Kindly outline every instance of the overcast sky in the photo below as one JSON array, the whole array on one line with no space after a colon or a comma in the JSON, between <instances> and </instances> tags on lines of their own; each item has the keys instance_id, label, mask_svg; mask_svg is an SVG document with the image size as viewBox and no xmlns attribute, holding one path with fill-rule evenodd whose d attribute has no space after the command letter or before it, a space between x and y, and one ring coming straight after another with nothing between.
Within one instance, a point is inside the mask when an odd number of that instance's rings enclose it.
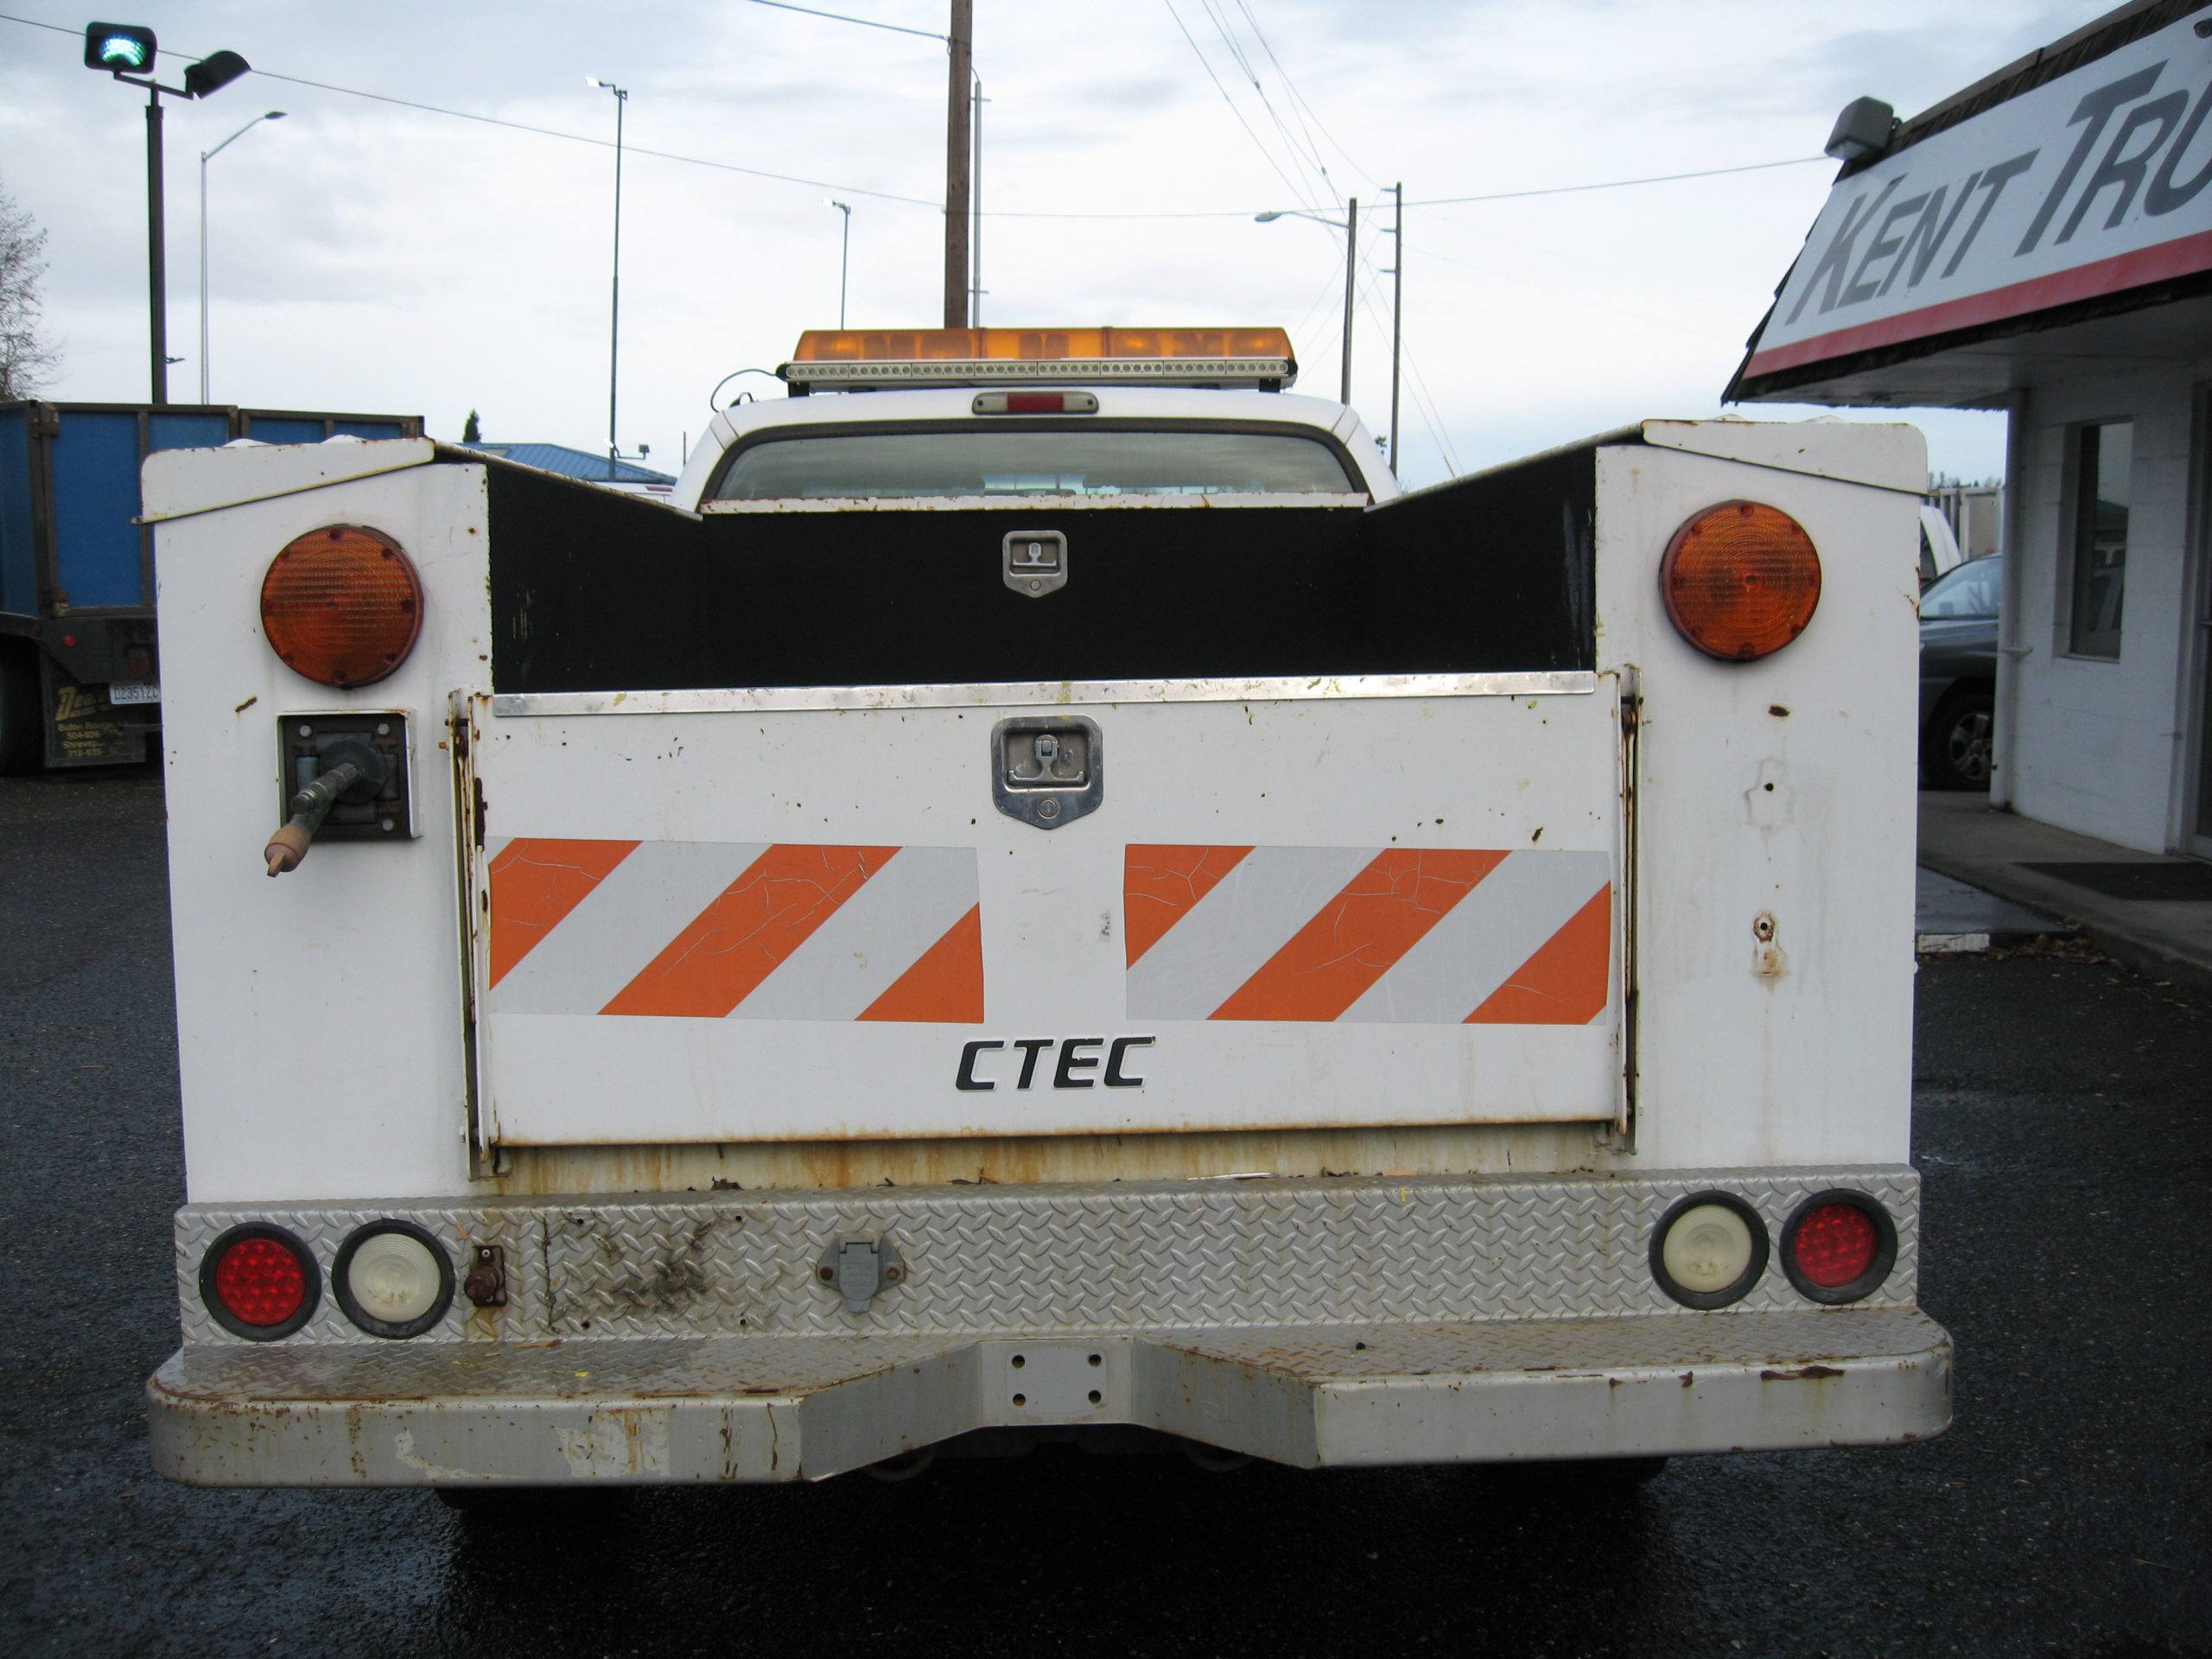
<instances>
[{"instance_id":1,"label":"overcast sky","mask_svg":"<svg viewBox=\"0 0 2212 1659\"><path fill-rule=\"evenodd\" d=\"M1356 334L1354 400L1372 430L1388 429L1390 247L1382 185L1404 181L1407 378L1401 472L1421 484L1652 415L1708 415L1827 192L1831 162L1618 189L1430 206L1446 199L1815 157L1840 106L1869 92L1910 115L2104 10L2023 0L1861 0L1848 8L1760 0L976 0L976 63L985 89L982 273L986 323L1279 323L1292 327L1307 391L1335 394L1344 263L1341 232L1300 219L1255 224L1258 210L1361 204L1363 307ZM620 441L674 469L725 374L784 361L801 329L836 323L841 198L852 202L849 319L856 326L933 326L940 314L946 67L942 43L734 0L650 3L118 3L118 16L157 29L165 54L237 49L260 70L198 105L167 101L171 395L197 397L198 156L264 110L284 110L208 164L213 400L259 406L418 413L447 438L478 408L487 438L605 447L615 102L588 74L628 87L622 209ZM0 21L0 182L50 233L45 294L62 400L141 400L148 395L143 96L80 66L82 17L36 0L0 0L1 10L70 33ZM1978 478L2002 469L2000 416L1922 411L1936 469ZM825 9L942 33L945 0L820 0ZM592 143L433 113L301 81L516 122Z\"/></svg>"}]
</instances>

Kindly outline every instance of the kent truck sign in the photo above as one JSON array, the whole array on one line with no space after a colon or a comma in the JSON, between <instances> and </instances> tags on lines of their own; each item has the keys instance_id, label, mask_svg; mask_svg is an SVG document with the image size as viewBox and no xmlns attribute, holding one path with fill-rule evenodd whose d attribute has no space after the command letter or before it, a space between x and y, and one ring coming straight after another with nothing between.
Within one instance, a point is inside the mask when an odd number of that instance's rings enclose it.
<instances>
[{"instance_id":1,"label":"kent truck sign","mask_svg":"<svg viewBox=\"0 0 2212 1659\"><path fill-rule=\"evenodd\" d=\"M2212 269L2212 42L2202 15L2183 20L1880 161L1836 184L1754 346L1745 379L2028 315Z\"/></svg>"}]
</instances>

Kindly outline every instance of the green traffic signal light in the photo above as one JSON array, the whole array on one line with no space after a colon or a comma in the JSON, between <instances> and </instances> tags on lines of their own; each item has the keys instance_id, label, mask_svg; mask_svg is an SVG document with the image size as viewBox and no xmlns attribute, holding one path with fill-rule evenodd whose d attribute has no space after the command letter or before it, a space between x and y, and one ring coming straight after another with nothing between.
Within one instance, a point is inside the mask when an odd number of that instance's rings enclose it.
<instances>
[{"instance_id":1,"label":"green traffic signal light","mask_svg":"<svg viewBox=\"0 0 2212 1659\"><path fill-rule=\"evenodd\" d=\"M154 67L156 53L156 31L143 26L93 22L86 29L84 63L88 67L112 73L146 72Z\"/></svg>"}]
</instances>

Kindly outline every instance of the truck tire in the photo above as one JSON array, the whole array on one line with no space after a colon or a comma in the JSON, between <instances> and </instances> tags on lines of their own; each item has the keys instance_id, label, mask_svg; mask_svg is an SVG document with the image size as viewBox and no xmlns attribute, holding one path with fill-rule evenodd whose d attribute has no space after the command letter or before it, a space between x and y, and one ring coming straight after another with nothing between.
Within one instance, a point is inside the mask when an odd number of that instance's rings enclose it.
<instances>
[{"instance_id":1,"label":"truck tire","mask_svg":"<svg viewBox=\"0 0 2212 1659\"><path fill-rule=\"evenodd\" d=\"M23 775L41 770L44 747L42 695L37 658L28 642L0 639L0 776Z\"/></svg>"},{"instance_id":2,"label":"truck tire","mask_svg":"<svg viewBox=\"0 0 2212 1659\"><path fill-rule=\"evenodd\" d=\"M1993 751L1993 695L1986 685L1969 684L1954 689L1939 705L1923 735L1922 771L1929 789L1986 791L1990 785Z\"/></svg>"}]
</instances>

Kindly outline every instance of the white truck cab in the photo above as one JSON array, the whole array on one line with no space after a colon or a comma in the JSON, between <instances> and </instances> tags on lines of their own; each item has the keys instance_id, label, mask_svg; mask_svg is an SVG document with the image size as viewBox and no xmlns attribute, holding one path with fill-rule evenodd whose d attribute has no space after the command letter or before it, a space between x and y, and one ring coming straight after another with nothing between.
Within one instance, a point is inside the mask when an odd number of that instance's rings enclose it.
<instances>
[{"instance_id":1,"label":"white truck cab","mask_svg":"<svg viewBox=\"0 0 2212 1659\"><path fill-rule=\"evenodd\" d=\"M793 397L724 410L668 504L632 499L426 441L157 455L145 478L160 551L173 898L188 1188L175 1233L183 1346L149 1382L156 1468L204 1484L425 1484L461 1493L563 1484L817 1478L918 1454L977 1430L1030 1438L1128 1427L1294 1465L1582 1459L1910 1440L1948 1422L1949 1338L1916 1304L1920 1185L1909 1160L1917 434L1899 426L1650 422L1494 471L1402 494L1350 410L1294 396L1287 337L1267 329L992 329L810 334L784 372Z\"/></svg>"}]
</instances>

